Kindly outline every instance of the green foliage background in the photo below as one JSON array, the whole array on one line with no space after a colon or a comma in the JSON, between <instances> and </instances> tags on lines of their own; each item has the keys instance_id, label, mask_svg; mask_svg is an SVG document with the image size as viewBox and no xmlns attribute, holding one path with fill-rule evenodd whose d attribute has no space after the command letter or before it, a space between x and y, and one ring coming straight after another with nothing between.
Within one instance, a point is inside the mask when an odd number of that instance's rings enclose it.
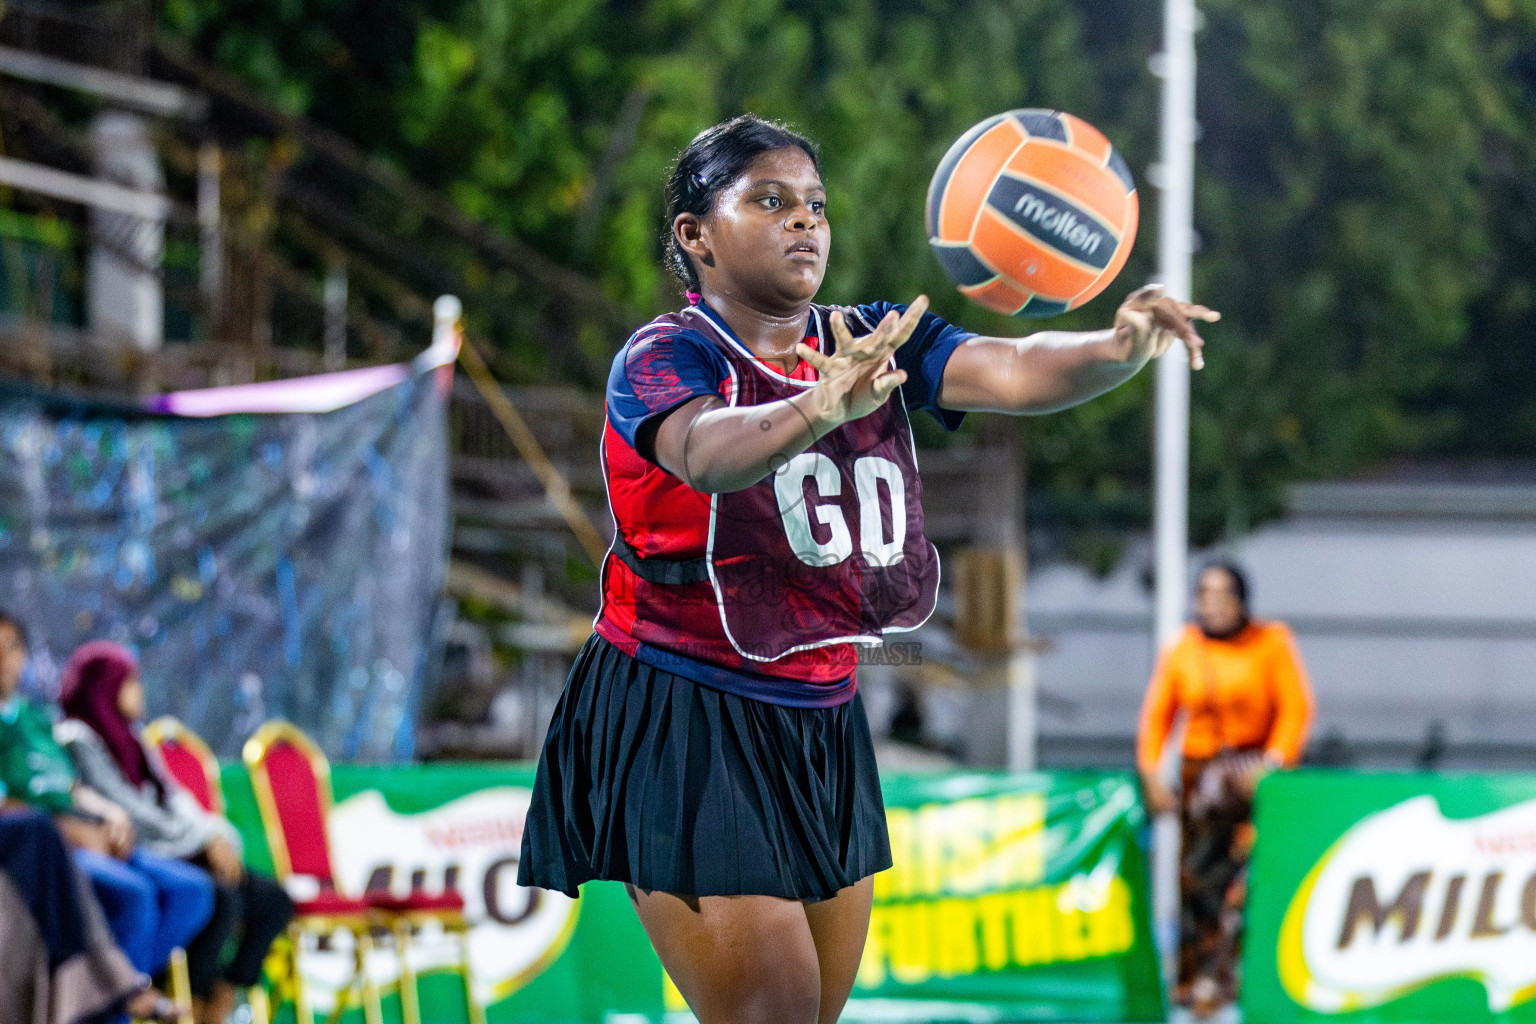
<instances>
[{"instance_id":1,"label":"green foliage background","mask_svg":"<svg viewBox=\"0 0 1536 1024\"><path fill-rule=\"evenodd\" d=\"M660 268L661 186L673 156L702 127L746 109L792 122L822 144L835 240L824 299L905 299L926 290L939 312L975 330L1018 335L1038 325L993 316L959 298L927 251L920 212L930 172L952 139L983 116L1016 106L1065 108L1100 126L1126 155L1142 186L1143 229L1127 271L1105 295L1051 327L1104 325L1120 296L1153 274L1158 206L1146 170L1156 160L1158 84L1147 63L1158 47L1162 4L1151 0L338 0L166 0L162 26L289 108L335 128L479 217L596 279L609 294L647 315L678 304L677 289ZM1241 532L1277 511L1286 481L1359 471L1395 457L1521 457L1536 452L1536 0L1201 0L1197 214L1196 296L1226 314L1207 334L1209 367L1194 380L1193 529L1201 542ZM1068 528L1081 557L1111 557L1116 534L1148 518L1150 373L1073 412L1021 423L1029 451L1032 516Z\"/></svg>"}]
</instances>

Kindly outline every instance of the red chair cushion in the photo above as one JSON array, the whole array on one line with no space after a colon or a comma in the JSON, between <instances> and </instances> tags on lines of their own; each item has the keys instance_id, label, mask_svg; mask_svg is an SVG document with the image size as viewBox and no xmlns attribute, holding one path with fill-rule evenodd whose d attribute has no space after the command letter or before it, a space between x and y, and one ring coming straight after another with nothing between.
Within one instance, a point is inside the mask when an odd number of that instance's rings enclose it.
<instances>
[{"instance_id":1,"label":"red chair cushion","mask_svg":"<svg viewBox=\"0 0 1536 1024\"><path fill-rule=\"evenodd\" d=\"M344 895L333 890L324 890L314 898L295 902L295 912L301 916L357 916L366 915L372 908L367 902Z\"/></svg>"},{"instance_id":2,"label":"red chair cushion","mask_svg":"<svg viewBox=\"0 0 1536 1024\"><path fill-rule=\"evenodd\" d=\"M387 891L371 891L364 895L369 904L380 910L399 912L464 912L466 902L458 892L450 890L437 894L417 890L404 897L398 897Z\"/></svg>"},{"instance_id":3,"label":"red chair cushion","mask_svg":"<svg viewBox=\"0 0 1536 1024\"><path fill-rule=\"evenodd\" d=\"M196 754L173 739L167 739L160 744L158 749L163 762L175 781L190 793L206 811L213 812L214 808L213 792L202 762Z\"/></svg>"},{"instance_id":4,"label":"red chair cushion","mask_svg":"<svg viewBox=\"0 0 1536 1024\"><path fill-rule=\"evenodd\" d=\"M307 875L328 881L334 878L327 849L326 828L320 784L313 767L303 752L289 743L279 741L270 746L265 758L265 764L279 821L288 853L290 872L297 875Z\"/></svg>"}]
</instances>

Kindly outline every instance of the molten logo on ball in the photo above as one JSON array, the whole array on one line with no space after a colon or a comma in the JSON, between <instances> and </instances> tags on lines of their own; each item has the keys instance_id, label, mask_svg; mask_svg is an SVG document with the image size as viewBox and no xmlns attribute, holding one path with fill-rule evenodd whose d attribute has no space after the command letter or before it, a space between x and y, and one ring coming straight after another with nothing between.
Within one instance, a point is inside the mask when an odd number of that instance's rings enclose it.
<instances>
[{"instance_id":1,"label":"molten logo on ball","mask_svg":"<svg viewBox=\"0 0 1536 1024\"><path fill-rule=\"evenodd\" d=\"M1098 252L1109 230L1094 221L1087 213L1074 209L1057 198L1012 177L1005 176L998 181L989 199L990 204L1002 206L1009 211L1011 220L1035 236L1058 246L1066 246L1078 259L1100 269L1107 264L1110 251Z\"/></svg>"},{"instance_id":2,"label":"molten logo on ball","mask_svg":"<svg viewBox=\"0 0 1536 1024\"><path fill-rule=\"evenodd\" d=\"M1081 251L1084 256L1091 256L1096 252L1104 237L1104 231L1092 231L1086 226L1081 224L1070 210L1059 210L1049 205L1035 194L1026 193L1013 206L1014 213L1023 213L1026 219L1063 239Z\"/></svg>"}]
</instances>

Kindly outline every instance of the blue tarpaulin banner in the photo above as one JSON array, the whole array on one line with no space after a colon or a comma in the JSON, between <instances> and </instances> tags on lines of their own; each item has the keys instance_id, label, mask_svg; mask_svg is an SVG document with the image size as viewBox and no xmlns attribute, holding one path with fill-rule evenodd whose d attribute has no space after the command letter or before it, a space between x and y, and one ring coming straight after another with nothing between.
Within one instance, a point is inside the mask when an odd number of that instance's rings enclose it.
<instances>
[{"instance_id":1,"label":"blue tarpaulin banner","mask_svg":"<svg viewBox=\"0 0 1536 1024\"><path fill-rule=\"evenodd\" d=\"M202 735L222 757L236 757L245 738L266 719L284 717L303 727L335 758L389 760L410 757L418 705L440 641L436 627L449 541L445 376L453 353L436 346L415 363L265 385L180 393L131 407L92 402L12 385L0 387L0 606L26 623L33 656L25 686L44 699L56 696L58 669L79 644L102 637L127 644L140 656L151 715L173 713Z\"/></svg>"}]
</instances>

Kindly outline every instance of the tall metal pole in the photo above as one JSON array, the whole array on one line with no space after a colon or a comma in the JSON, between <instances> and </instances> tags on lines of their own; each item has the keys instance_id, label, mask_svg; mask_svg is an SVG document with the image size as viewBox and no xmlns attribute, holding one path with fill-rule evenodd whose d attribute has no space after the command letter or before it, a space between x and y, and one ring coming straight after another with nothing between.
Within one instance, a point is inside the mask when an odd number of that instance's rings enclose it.
<instances>
[{"instance_id":1,"label":"tall metal pole","mask_svg":"<svg viewBox=\"0 0 1536 1024\"><path fill-rule=\"evenodd\" d=\"M1186 301L1191 298L1191 275L1195 121L1195 35L1197 16L1194 0L1165 0L1164 46L1159 69L1163 78L1161 134L1159 276L1170 297ZM1190 367L1185 349L1177 345L1159 360L1156 379L1154 532L1156 568L1155 640L1159 650L1176 637L1183 625L1187 596L1188 534L1188 462ZM1178 878L1179 824L1176 816L1168 815L1158 822L1154 834L1154 911L1166 976L1171 974L1178 939L1179 905Z\"/></svg>"}]
</instances>

